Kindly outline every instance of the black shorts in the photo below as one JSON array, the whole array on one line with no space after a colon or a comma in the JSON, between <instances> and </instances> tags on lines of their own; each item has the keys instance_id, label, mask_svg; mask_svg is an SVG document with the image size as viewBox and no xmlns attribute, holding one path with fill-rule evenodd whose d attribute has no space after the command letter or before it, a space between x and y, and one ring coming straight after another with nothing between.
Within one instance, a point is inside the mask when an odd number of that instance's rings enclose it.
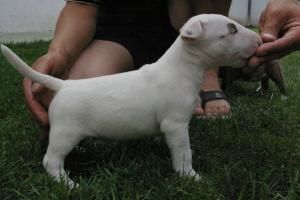
<instances>
[{"instance_id":1,"label":"black shorts","mask_svg":"<svg viewBox=\"0 0 300 200\"><path fill-rule=\"evenodd\" d=\"M176 30L171 26L168 13L167 0L108 0L104 2L102 7L106 15L102 19L99 23L94 39L112 41L118 43L126 48L130 53L133 58L134 64L134 68L137 69L143 65L146 64L155 62L169 48L176 38L178 34Z\"/></svg>"}]
</instances>

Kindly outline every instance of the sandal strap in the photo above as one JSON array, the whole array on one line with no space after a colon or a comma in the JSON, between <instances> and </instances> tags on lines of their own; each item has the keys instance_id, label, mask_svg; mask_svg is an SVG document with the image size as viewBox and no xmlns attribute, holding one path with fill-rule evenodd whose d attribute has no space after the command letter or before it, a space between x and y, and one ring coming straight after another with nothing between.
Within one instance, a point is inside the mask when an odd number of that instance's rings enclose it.
<instances>
[{"instance_id":1,"label":"sandal strap","mask_svg":"<svg viewBox=\"0 0 300 200\"><path fill-rule=\"evenodd\" d=\"M222 91L200 91L199 95L201 99L201 105L204 109L206 103L209 101L217 100L222 99L226 100L227 102L227 97L226 97L224 92Z\"/></svg>"}]
</instances>

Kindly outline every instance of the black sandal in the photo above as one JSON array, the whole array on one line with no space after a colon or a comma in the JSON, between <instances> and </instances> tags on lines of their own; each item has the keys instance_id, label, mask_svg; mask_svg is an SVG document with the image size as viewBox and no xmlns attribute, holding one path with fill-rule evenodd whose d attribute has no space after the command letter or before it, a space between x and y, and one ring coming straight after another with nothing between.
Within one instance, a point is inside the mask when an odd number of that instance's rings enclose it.
<instances>
[{"instance_id":1,"label":"black sandal","mask_svg":"<svg viewBox=\"0 0 300 200\"><path fill-rule=\"evenodd\" d=\"M201 99L201 105L203 109L204 109L207 102L215 100L220 100L222 99L227 101L228 103L228 100L224 92L222 91L200 91L199 95ZM205 116L197 116L197 118L218 118L227 119L231 117L231 114L227 114L225 115L209 116L203 115Z\"/></svg>"}]
</instances>

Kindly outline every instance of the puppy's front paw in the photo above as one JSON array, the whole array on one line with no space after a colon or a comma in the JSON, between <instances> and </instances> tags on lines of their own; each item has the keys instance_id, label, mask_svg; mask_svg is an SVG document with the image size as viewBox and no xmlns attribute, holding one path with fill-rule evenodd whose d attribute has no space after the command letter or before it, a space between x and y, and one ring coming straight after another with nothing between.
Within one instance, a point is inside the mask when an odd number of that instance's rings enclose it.
<instances>
[{"instance_id":1,"label":"puppy's front paw","mask_svg":"<svg viewBox=\"0 0 300 200\"><path fill-rule=\"evenodd\" d=\"M180 176L185 177L192 178L197 181L201 181L202 179L202 178L196 171L192 169L193 170L191 170L187 172L182 172L181 171Z\"/></svg>"},{"instance_id":2,"label":"puppy's front paw","mask_svg":"<svg viewBox=\"0 0 300 200\"><path fill-rule=\"evenodd\" d=\"M188 176L195 179L197 181L201 181L202 177L196 172L192 169L189 173Z\"/></svg>"},{"instance_id":3,"label":"puppy's front paw","mask_svg":"<svg viewBox=\"0 0 300 200\"><path fill-rule=\"evenodd\" d=\"M71 189L75 189L79 187L79 184L74 181L67 176L61 176L59 177L53 177L55 181L57 181L59 183L63 184L66 188Z\"/></svg>"},{"instance_id":4,"label":"puppy's front paw","mask_svg":"<svg viewBox=\"0 0 300 200\"><path fill-rule=\"evenodd\" d=\"M66 178L63 180L60 181L64 183L63 184L68 188L71 189L75 189L79 187L79 184L75 182L69 178Z\"/></svg>"}]
</instances>

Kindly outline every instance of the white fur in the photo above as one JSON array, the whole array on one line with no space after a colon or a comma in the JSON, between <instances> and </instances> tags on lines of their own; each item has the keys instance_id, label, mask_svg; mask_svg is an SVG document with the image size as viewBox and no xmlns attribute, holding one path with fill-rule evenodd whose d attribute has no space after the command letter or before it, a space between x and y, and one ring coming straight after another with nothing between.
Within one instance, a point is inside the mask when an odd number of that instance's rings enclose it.
<instances>
[{"instance_id":1,"label":"white fur","mask_svg":"<svg viewBox=\"0 0 300 200\"><path fill-rule=\"evenodd\" d=\"M49 117L51 126L49 144L46 155L43 160L43 164L49 174L57 180L63 180L67 184L74 185L73 181L69 179L64 169L64 161L65 157L79 141L88 136L94 136L117 140L133 139L156 134L163 134L171 153L174 169L182 175L192 176L200 180L200 176L192 169L192 158L188 130L188 125L199 97L198 92L201 84L204 71L209 68L225 65L236 67L245 66L247 58L251 56L261 41L257 34L245 28L233 21L223 16L217 15L200 15L192 18L181 28L181 34L170 48L157 62L144 66L136 71L82 80L69 80L63 81L59 79L38 73L30 68L5 46L1 46L2 51L8 60L19 72L35 81L43 84L56 92L55 96L49 107ZM234 34L229 34L227 23L234 23L239 31Z\"/></svg>"}]
</instances>

